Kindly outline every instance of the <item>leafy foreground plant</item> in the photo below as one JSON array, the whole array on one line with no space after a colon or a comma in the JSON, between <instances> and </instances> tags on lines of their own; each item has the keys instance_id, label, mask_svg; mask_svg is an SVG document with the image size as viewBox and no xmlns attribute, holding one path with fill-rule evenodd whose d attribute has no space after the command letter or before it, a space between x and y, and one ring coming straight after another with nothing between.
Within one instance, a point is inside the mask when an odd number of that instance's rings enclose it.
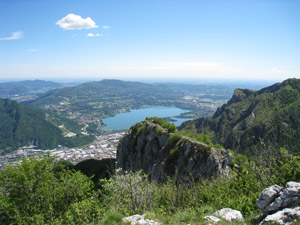
<instances>
[{"instance_id":1,"label":"leafy foreground plant","mask_svg":"<svg viewBox=\"0 0 300 225\"><path fill-rule=\"evenodd\" d=\"M166 183L160 184L149 180L146 175L139 171L135 173L119 171L109 179L100 180L100 190L95 190L92 180L81 173L70 170L67 164L61 162L55 163L52 158L47 157L43 159L24 159L20 165L6 167L0 174L0 224L122 224L122 218L135 214L146 214L146 218L158 220L166 224L205 224L203 216L210 215L219 209L229 207L241 211L246 218L246 224L257 224L259 221L250 220L261 213L254 204L263 189L272 184L282 185L289 181L300 181L300 157L289 155L286 150L282 149L278 158L271 159L267 165L248 160L245 156L235 155L231 169L231 179L216 179L211 182L191 182L187 185L174 178L170 178ZM221 224L229 224L223 220Z\"/></svg>"},{"instance_id":2,"label":"leafy foreground plant","mask_svg":"<svg viewBox=\"0 0 300 225\"><path fill-rule=\"evenodd\" d=\"M0 224L42 224L47 223L51 224L70 223L80 223L90 221L98 216L99 212L98 201L93 190L93 182L87 177L81 173L68 170L53 162L52 158L47 157L43 159L23 159L21 164L16 166L7 166L0 174Z\"/></svg>"}]
</instances>

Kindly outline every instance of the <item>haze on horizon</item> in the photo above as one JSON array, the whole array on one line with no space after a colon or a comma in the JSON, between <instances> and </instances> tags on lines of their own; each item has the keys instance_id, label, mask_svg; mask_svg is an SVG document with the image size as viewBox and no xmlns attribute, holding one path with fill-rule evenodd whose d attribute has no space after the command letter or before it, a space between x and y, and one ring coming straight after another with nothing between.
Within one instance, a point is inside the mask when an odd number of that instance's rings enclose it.
<instances>
[{"instance_id":1,"label":"haze on horizon","mask_svg":"<svg viewBox=\"0 0 300 225\"><path fill-rule=\"evenodd\" d=\"M205 79L274 80L281 81L288 78L300 78L300 13L300 1L290 0L255 0L241 1L229 0L225 1L217 0L207 1L197 0L155 0L151 1L129 0L98 1L94 0L80 1L69 0L37 1L32 0L28 1L10 0L12 1L0 1L0 80L13 79L75 79L98 80L105 78L139 80L180 80L184 79L197 80Z\"/></svg>"}]
</instances>

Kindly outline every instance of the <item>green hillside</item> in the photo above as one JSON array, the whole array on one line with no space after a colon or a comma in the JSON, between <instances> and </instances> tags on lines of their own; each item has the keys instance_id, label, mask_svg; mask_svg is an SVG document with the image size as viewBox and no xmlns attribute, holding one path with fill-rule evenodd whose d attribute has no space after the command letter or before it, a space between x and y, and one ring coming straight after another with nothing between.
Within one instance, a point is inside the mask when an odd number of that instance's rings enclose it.
<instances>
[{"instance_id":1,"label":"green hillside","mask_svg":"<svg viewBox=\"0 0 300 225\"><path fill-rule=\"evenodd\" d=\"M300 152L300 146L300 80L298 79L288 79L282 83L278 83L258 91L236 89L233 96L228 103L217 109L212 118L202 118L184 123L180 129L194 129L199 133L205 133L215 142L241 153L252 155L256 152L276 152L281 147L285 147L291 152Z\"/></svg>"},{"instance_id":2,"label":"green hillside","mask_svg":"<svg viewBox=\"0 0 300 225\"><path fill-rule=\"evenodd\" d=\"M42 149L48 149L55 148L59 144L66 146L72 146L89 143L95 138L91 136L83 136L79 134L80 129L75 123L59 117L55 117L54 114L48 114L32 106L24 105L8 99L0 99L0 153L3 154L11 151L21 146L30 145L34 145ZM78 134L76 137L70 138L65 138L63 135L63 131L54 123L64 124L65 129L68 129L73 132Z\"/></svg>"},{"instance_id":3,"label":"green hillside","mask_svg":"<svg viewBox=\"0 0 300 225\"><path fill-rule=\"evenodd\" d=\"M211 115L215 110L217 105L219 106L229 99L234 89L231 87L228 88L224 85L222 94L218 94L220 87L211 85L194 85L172 84L148 84L144 83L115 80L103 80L101 81L85 83L78 86L57 89L49 91L42 96L31 103L32 104L50 110L57 112L66 117L80 121L91 123L98 123L101 118L109 117L119 113L131 110L154 105L167 106L176 106L181 108L190 109L197 113L193 115Z\"/></svg>"},{"instance_id":4,"label":"green hillside","mask_svg":"<svg viewBox=\"0 0 300 225\"><path fill-rule=\"evenodd\" d=\"M170 93L171 98L166 96L167 92L166 88L163 88L147 84L136 82L128 82L116 80L104 80L99 82L95 82L85 83L75 87L71 87L60 89L50 91L40 98L34 101L32 104L56 111L58 111L65 115L69 116L75 113L88 117L92 116L101 118L111 116L121 112L127 111L131 109L143 107L143 106L156 104L161 100L173 98L179 94L173 95Z\"/></svg>"}]
</instances>

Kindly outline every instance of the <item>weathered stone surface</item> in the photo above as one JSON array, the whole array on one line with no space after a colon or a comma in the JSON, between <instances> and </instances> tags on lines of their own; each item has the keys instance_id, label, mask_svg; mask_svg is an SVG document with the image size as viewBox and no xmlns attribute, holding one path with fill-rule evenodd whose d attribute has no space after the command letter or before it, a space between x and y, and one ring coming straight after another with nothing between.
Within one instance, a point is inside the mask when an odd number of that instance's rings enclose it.
<instances>
[{"instance_id":1,"label":"weathered stone surface","mask_svg":"<svg viewBox=\"0 0 300 225\"><path fill-rule=\"evenodd\" d=\"M287 208L277 212L271 215L269 215L259 224L262 225L268 223L268 222L271 223L271 222L281 224L285 224L287 225L292 223L296 220L300 220L300 207L295 207L297 208Z\"/></svg>"},{"instance_id":2,"label":"weathered stone surface","mask_svg":"<svg viewBox=\"0 0 300 225\"><path fill-rule=\"evenodd\" d=\"M281 188L277 185L274 185L264 190L261 194L258 201L256 202L257 206L261 209L264 215L268 215L276 212L282 209L287 208L292 208L299 205L300 203L300 183L295 182L291 181L286 184L285 188Z\"/></svg>"},{"instance_id":3,"label":"weathered stone surface","mask_svg":"<svg viewBox=\"0 0 300 225\"><path fill-rule=\"evenodd\" d=\"M209 222L211 222L215 224L216 223L220 222L221 220L218 218L214 216L205 216L204 219L205 219Z\"/></svg>"},{"instance_id":4,"label":"weathered stone surface","mask_svg":"<svg viewBox=\"0 0 300 225\"><path fill-rule=\"evenodd\" d=\"M273 185L263 190L259 197L259 198L256 203L257 207L261 209L262 210L264 210L275 198L279 196L279 194L282 189L283 188L277 185Z\"/></svg>"},{"instance_id":5,"label":"weathered stone surface","mask_svg":"<svg viewBox=\"0 0 300 225\"><path fill-rule=\"evenodd\" d=\"M214 215L219 216L226 220L230 222L235 220L243 222L244 220L242 215L240 211L231 209L232 208L225 208L220 210L219 210L214 213L216 214Z\"/></svg>"},{"instance_id":6,"label":"weathered stone surface","mask_svg":"<svg viewBox=\"0 0 300 225\"><path fill-rule=\"evenodd\" d=\"M155 220L144 219L145 215L141 215L137 214L135 215L123 218L123 222L128 223L130 223L132 225L161 225L162 223L154 221Z\"/></svg>"},{"instance_id":7,"label":"weathered stone surface","mask_svg":"<svg viewBox=\"0 0 300 225\"><path fill-rule=\"evenodd\" d=\"M233 156L224 150L217 150L197 141L193 141L188 138L184 138L171 149L166 145L171 134L158 125L147 121L140 124L140 125L145 127L138 132L137 129L131 129L128 134L124 136L118 147L117 156L117 163L116 167L126 171L130 170L134 171L143 170L152 179L161 183L167 180L169 176L173 176L176 174L179 179L184 182L188 182L192 180L210 179L219 175L229 175L228 164L230 164Z\"/></svg>"}]
</instances>

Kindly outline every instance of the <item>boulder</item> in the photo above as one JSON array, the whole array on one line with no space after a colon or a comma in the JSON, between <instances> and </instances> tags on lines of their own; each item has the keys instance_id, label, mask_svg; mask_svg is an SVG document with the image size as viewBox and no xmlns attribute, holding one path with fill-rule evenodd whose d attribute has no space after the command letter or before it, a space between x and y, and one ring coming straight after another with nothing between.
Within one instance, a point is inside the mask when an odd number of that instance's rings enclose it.
<instances>
[{"instance_id":1,"label":"boulder","mask_svg":"<svg viewBox=\"0 0 300 225\"><path fill-rule=\"evenodd\" d=\"M297 220L298 218L300 221L300 207L295 207L297 208L288 208L284 209L266 217L265 218L260 224L261 225L268 223L284 224L286 225L291 224Z\"/></svg>"},{"instance_id":2,"label":"boulder","mask_svg":"<svg viewBox=\"0 0 300 225\"><path fill-rule=\"evenodd\" d=\"M256 204L262 211L264 215L268 215L276 212L282 209L287 208L292 208L299 205L300 203L300 183L299 183L291 181L286 184L285 188L281 188L280 186L276 185L271 186L267 188L260 194L259 198L256 203Z\"/></svg>"},{"instance_id":3,"label":"boulder","mask_svg":"<svg viewBox=\"0 0 300 225\"><path fill-rule=\"evenodd\" d=\"M279 196L279 194L282 189L283 188L278 185L273 185L263 190L259 197L259 198L256 202L257 207L261 209L262 210L264 210L275 198Z\"/></svg>"},{"instance_id":4,"label":"boulder","mask_svg":"<svg viewBox=\"0 0 300 225\"><path fill-rule=\"evenodd\" d=\"M226 220L230 222L235 220L243 222L244 220L242 215L240 211L231 209L232 208L224 208L220 210L219 210L214 213L217 216L219 216Z\"/></svg>"},{"instance_id":5,"label":"boulder","mask_svg":"<svg viewBox=\"0 0 300 225\"><path fill-rule=\"evenodd\" d=\"M137 214L135 215L123 218L123 222L126 223L130 223L132 225L161 225L162 223L154 221L155 220L144 219L145 215L141 215Z\"/></svg>"}]
</instances>

